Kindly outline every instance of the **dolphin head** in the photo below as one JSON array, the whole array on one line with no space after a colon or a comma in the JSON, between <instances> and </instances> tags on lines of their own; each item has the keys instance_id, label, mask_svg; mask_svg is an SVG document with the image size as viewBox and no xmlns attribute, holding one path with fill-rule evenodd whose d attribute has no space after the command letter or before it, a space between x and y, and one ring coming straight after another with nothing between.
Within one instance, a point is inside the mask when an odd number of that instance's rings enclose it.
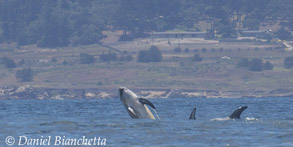
<instances>
[{"instance_id":1,"label":"dolphin head","mask_svg":"<svg viewBox=\"0 0 293 147\"><path fill-rule=\"evenodd\" d=\"M239 107L239 109L243 110L243 111L249 107L245 106L241 106L243 107Z\"/></svg>"},{"instance_id":2,"label":"dolphin head","mask_svg":"<svg viewBox=\"0 0 293 147\"><path fill-rule=\"evenodd\" d=\"M245 109L249 108L247 106L243 106L239 108L246 110Z\"/></svg>"},{"instance_id":3,"label":"dolphin head","mask_svg":"<svg viewBox=\"0 0 293 147\"><path fill-rule=\"evenodd\" d=\"M125 87L120 87L119 90L120 99L123 100L137 98L137 95L127 88Z\"/></svg>"}]
</instances>

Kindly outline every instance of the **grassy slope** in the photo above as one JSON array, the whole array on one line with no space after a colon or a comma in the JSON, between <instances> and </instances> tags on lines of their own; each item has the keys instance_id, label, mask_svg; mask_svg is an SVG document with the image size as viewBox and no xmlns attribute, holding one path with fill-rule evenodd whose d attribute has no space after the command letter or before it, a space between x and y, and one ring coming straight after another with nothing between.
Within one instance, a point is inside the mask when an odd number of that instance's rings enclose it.
<instances>
[{"instance_id":1,"label":"grassy slope","mask_svg":"<svg viewBox=\"0 0 293 147\"><path fill-rule=\"evenodd\" d=\"M86 65L79 64L79 53L88 53L96 56L109 49L96 45L71 48L49 49L40 49L33 46L25 46L10 52L4 51L1 56L8 56L12 58L17 62L23 59L28 62L22 67L10 70L0 67L0 81L1 85L20 85L29 84L36 87L75 88L115 88L122 86L139 89L179 89L202 90L234 91L251 90L261 90L268 91L276 89L293 89L293 72L283 68L283 61L285 56L290 56L291 52L286 52L278 50L265 50L262 48L273 47L277 46L270 44L246 43L218 43L211 41L209 42L201 40L187 40L189 39L180 40L180 44L183 49L187 47L190 49L190 53L174 53L173 50L178 44L178 39L171 39L171 45L168 45L166 39L157 39L154 44L158 46L163 52L164 61L160 63L138 63L134 61L128 62L103 63L98 61L94 64ZM253 58L257 57L272 62L275 66L274 70L261 72L250 72L244 69L239 69L235 68L237 61L242 57ZM133 42L116 43L108 42L108 45L133 54L137 53L139 50L146 49L152 45L152 40L137 40ZM28 83L20 83L15 80L15 71L24 67L31 67L35 72L34 82ZM198 53L205 59L199 63L194 62L190 59L194 54L193 49L199 49ZM49 62L53 56L57 59L57 63ZM204 46L208 50L205 54L201 50ZM230 56L230 60L220 58L224 56ZM258 52L254 50L255 46L261 48ZM68 65L61 64L64 60L68 61ZM216 52L212 52L211 48L215 48ZM220 52L219 48L223 48L224 52Z\"/></svg>"}]
</instances>

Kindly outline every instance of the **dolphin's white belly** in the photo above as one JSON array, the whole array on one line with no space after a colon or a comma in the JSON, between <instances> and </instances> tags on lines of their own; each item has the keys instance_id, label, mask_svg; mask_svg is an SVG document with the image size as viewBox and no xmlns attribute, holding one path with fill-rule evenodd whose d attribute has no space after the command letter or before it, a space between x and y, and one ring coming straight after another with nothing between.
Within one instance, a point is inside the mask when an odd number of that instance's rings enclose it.
<instances>
[{"instance_id":1,"label":"dolphin's white belly","mask_svg":"<svg viewBox=\"0 0 293 147\"><path fill-rule=\"evenodd\" d=\"M127 99L129 100L124 100L123 103L127 111L128 107L134 108L133 109L134 112L138 118L148 118L155 119L155 118L151 112L148 108L148 107L143 104L142 105L139 101L131 99ZM130 115L131 117L131 114Z\"/></svg>"}]
</instances>

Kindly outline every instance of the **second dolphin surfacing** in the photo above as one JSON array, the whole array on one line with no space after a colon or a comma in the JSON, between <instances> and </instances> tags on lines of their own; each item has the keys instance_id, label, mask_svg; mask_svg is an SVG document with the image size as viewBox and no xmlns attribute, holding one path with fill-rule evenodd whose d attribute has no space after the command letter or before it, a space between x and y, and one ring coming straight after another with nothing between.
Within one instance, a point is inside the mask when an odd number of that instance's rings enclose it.
<instances>
[{"instance_id":1,"label":"second dolphin surfacing","mask_svg":"<svg viewBox=\"0 0 293 147\"><path fill-rule=\"evenodd\" d=\"M222 120L227 120L236 119L240 119L240 114L241 116L242 112L248 108L247 106L244 106L240 107L234 111L231 115L225 118L216 118L211 120L219 120L217 121ZM196 108L194 108L190 115L189 119L191 120L195 120L196 119L195 115L196 111Z\"/></svg>"},{"instance_id":2,"label":"second dolphin surfacing","mask_svg":"<svg viewBox=\"0 0 293 147\"><path fill-rule=\"evenodd\" d=\"M240 119L240 114L241 116L242 112L248 108L247 106L244 106L240 107L234 111L231 115L225 118L219 118L211 119L214 121L218 121L229 120Z\"/></svg>"}]
</instances>

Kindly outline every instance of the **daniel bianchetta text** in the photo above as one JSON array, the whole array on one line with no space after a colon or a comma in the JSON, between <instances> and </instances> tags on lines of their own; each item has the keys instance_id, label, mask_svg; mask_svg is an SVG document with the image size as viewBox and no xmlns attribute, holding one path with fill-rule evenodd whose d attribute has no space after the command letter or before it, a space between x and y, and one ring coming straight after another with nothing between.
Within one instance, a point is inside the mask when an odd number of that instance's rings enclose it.
<instances>
[{"instance_id":1,"label":"daniel bianchetta text","mask_svg":"<svg viewBox=\"0 0 293 147\"><path fill-rule=\"evenodd\" d=\"M56 146L105 146L106 144L107 139L106 138L98 137L93 137L89 138L85 136L79 137L80 138L75 138L63 136L41 136L37 138L35 138L24 136L19 136L15 138L11 136L8 136L6 139L6 144L10 146L14 145L25 146L51 146L49 145Z\"/></svg>"}]
</instances>

